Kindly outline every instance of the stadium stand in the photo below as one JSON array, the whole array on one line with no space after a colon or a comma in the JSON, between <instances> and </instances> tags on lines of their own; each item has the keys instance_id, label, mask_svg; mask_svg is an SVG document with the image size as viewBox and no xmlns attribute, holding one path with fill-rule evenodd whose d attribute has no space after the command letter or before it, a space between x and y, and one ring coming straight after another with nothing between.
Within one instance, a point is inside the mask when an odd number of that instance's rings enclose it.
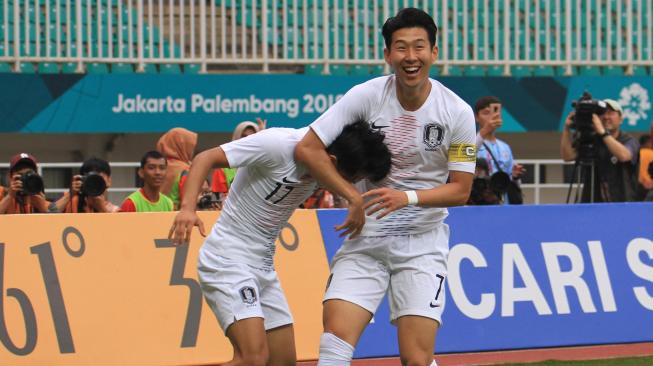
<instances>
[{"instance_id":1,"label":"stadium stand","mask_svg":"<svg viewBox=\"0 0 653 366\"><path fill-rule=\"evenodd\" d=\"M400 7L419 6L432 14L440 28L440 60L434 74L456 76L647 75L652 72L647 64L653 55L652 6L651 1L599 0L584 1L562 0L449 0L445 1L349 0L271 0L257 1L215 0L168 2L161 0L43 0L27 1L5 0L0 3L0 71L54 73L58 72L121 73L131 72L192 73L231 69L237 71L251 67L264 71L301 72L306 74L375 75L388 71L383 64L383 40L379 32L383 21Z\"/></svg>"}]
</instances>

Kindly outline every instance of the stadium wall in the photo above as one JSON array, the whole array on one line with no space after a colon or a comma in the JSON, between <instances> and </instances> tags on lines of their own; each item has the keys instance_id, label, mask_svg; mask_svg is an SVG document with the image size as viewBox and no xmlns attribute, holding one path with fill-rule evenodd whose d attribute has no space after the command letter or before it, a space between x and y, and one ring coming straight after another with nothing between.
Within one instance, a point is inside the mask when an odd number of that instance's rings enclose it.
<instances>
[{"instance_id":1,"label":"stadium wall","mask_svg":"<svg viewBox=\"0 0 653 366\"><path fill-rule=\"evenodd\" d=\"M174 247L165 239L174 213L148 213L144 214L48 215L21 215L0 217L0 364L21 365L45 364L52 365L195 365L225 361L231 357L231 349L201 295L194 268L202 238L195 232L190 246ZM651 204L628 204L556 206L465 207L452 209L447 222L452 230L449 272L446 286L447 304L436 352L442 353L653 341L653 230L650 225ZM327 263L342 242L332 230L345 216L345 210L298 210L281 233L275 263L295 318L298 355L301 360L316 359L321 329L321 298L329 272ZM355 358L397 356L395 329L388 323L388 308L385 300L360 341ZM219 213L201 212L205 224L212 223Z\"/></svg>"}]
</instances>

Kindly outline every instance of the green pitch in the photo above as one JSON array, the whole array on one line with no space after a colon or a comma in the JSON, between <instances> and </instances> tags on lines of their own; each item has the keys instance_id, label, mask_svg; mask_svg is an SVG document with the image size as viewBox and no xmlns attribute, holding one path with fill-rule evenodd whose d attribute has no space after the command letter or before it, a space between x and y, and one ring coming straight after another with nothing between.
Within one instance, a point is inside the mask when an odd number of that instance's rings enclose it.
<instances>
[{"instance_id":1,"label":"green pitch","mask_svg":"<svg viewBox=\"0 0 653 366\"><path fill-rule=\"evenodd\" d=\"M625 358L602 360L572 361L547 361L535 363L521 364L505 364L501 366L649 366L653 365L653 357L635 357L631 358Z\"/></svg>"}]
</instances>

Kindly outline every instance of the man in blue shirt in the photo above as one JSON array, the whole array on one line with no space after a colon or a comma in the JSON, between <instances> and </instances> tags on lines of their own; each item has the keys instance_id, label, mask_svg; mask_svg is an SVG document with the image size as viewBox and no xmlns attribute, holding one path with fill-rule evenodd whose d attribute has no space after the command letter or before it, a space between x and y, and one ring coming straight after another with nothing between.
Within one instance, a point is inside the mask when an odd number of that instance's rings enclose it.
<instances>
[{"instance_id":1,"label":"man in blue shirt","mask_svg":"<svg viewBox=\"0 0 653 366\"><path fill-rule=\"evenodd\" d=\"M502 107L501 102L496 96L485 96L477 100L474 106L475 119L479 126L479 131L476 138L477 152L477 159L484 159L488 164L488 172L490 176L498 172L503 172L509 175L511 180L517 182L524 171L523 167L519 164L515 164L510 146L505 142L496 137L496 130L501 127L502 123L501 111ZM508 195L504 193L501 198L502 203L515 203L509 202Z\"/></svg>"}]
</instances>

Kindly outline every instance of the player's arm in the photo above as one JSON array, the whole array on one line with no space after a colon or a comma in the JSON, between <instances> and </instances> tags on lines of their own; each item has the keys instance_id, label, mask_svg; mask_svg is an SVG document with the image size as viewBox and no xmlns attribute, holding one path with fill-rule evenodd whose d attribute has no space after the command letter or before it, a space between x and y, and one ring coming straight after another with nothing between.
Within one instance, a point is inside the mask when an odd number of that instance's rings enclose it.
<instances>
[{"instance_id":1,"label":"player's arm","mask_svg":"<svg viewBox=\"0 0 653 366\"><path fill-rule=\"evenodd\" d=\"M377 219L383 218L392 212L400 209L409 205L416 205L422 207L450 207L464 205L468 200L471 190L474 175L473 173L461 171L450 171L449 176L449 182L441 186L434 188L425 190L405 191L397 190L389 188L382 188L371 190L365 193L362 197L373 197L365 204L364 208L369 215L377 214Z\"/></svg>"},{"instance_id":2,"label":"player's arm","mask_svg":"<svg viewBox=\"0 0 653 366\"><path fill-rule=\"evenodd\" d=\"M340 236L349 235L353 238L360 233L365 222L365 213L363 209L363 201L361 195L353 185L345 180L337 171L335 167L331 162L325 148L325 146L315 132L311 128L309 131L297 145L295 149L294 155L296 162L304 165L309 171L312 177L318 181L329 191L344 198L349 202L348 215L345 221L341 225L336 227L336 230L344 230Z\"/></svg>"},{"instance_id":3,"label":"player's arm","mask_svg":"<svg viewBox=\"0 0 653 366\"><path fill-rule=\"evenodd\" d=\"M203 223L196 214L196 210L197 198L200 192L202 184L212 168L220 168L229 167L229 163L225 154L221 147L217 147L212 149L204 151L194 157L185 183L183 189L183 198L180 207L180 212L176 215L169 233L169 238L177 245L190 242L191 231L194 226L198 226L200 233L204 236L206 236Z\"/></svg>"}]
</instances>

